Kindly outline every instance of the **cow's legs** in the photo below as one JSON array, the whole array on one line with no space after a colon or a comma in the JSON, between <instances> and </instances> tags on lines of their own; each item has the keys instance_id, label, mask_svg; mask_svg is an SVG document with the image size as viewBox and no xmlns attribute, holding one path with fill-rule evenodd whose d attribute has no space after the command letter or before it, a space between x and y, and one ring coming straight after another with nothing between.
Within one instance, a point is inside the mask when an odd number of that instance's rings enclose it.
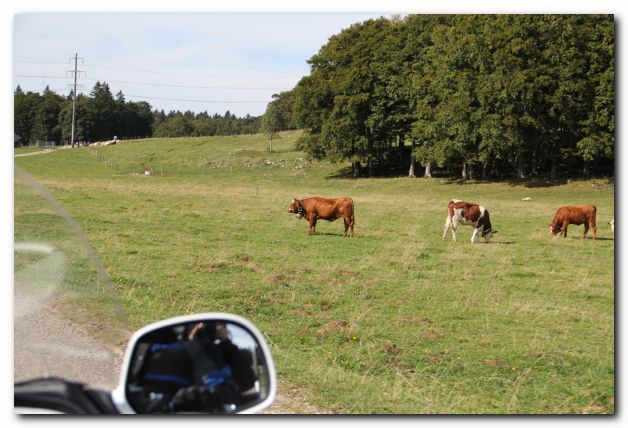
<instances>
[{"instance_id":1,"label":"cow's legs","mask_svg":"<svg viewBox=\"0 0 628 428\"><path fill-rule=\"evenodd\" d=\"M348 230L350 236L354 236L353 223L350 218L343 217L345 230L344 231L344 235L346 238Z\"/></svg>"},{"instance_id":2,"label":"cow's legs","mask_svg":"<svg viewBox=\"0 0 628 428\"><path fill-rule=\"evenodd\" d=\"M567 222L563 222L562 229L563 233L563 237L566 238L567 236L567 230L568 224Z\"/></svg>"},{"instance_id":3,"label":"cow's legs","mask_svg":"<svg viewBox=\"0 0 628 428\"><path fill-rule=\"evenodd\" d=\"M586 235L589 229L589 225L588 222L585 221L583 225L584 227L584 229L582 237L583 239L586 238Z\"/></svg>"},{"instance_id":4,"label":"cow's legs","mask_svg":"<svg viewBox=\"0 0 628 428\"><path fill-rule=\"evenodd\" d=\"M310 235L314 235L315 233L315 229L317 220L316 217L312 217L309 221L309 227L308 234Z\"/></svg>"},{"instance_id":5,"label":"cow's legs","mask_svg":"<svg viewBox=\"0 0 628 428\"><path fill-rule=\"evenodd\" d=\"M451 229L454 242L455 241L457 241L456 232L457 227L458 223L456 219L454 218L452 218L451 223Z\"/></svg>"},{"instance_id":6,"label":"cow's legs","mask_svg":"<svg viewBox=\"0 0 628 428\"><path fill-rule=\"evenodd\" d=\"M593 237L593 239L596 239L596 234L597 228L595 223L594 222L589 226L591 226Z\"/></svg>"},{"instance_id":7,"label":"cow's legs","mask_svg":"<svg viewBox=\"0 0 628 428\"><path fill-rule=\"evenodd\" d=\"M442 240L445 240L446 238L447 231L451 228L453 240L456 241L455 226L454 222L450 216L448 216L446 220L445 227L442 237Z\"/></svg>"},{"instance_id":8,"label":"cow's legs","mask_svg":"<svg viewBox=\"0 0 628 428\"><path fill-rule=\"evenodd\" d=\"M479 241L478 233L480 232L480 228L478 227L479 228L474 228L474 230L471 239L471 243L474 243Z\"/></svg>"}]
</instances>

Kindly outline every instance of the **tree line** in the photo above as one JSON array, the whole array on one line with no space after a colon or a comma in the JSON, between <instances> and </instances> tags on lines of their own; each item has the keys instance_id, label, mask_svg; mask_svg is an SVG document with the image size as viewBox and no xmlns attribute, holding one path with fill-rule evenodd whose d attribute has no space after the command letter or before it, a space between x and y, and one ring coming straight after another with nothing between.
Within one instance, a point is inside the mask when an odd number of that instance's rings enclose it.
<instances>
[{"instance_id":1,"label":"tree line","mask_svg":"<svg viewBox=\"0 0 628 428\"><path fill-rule=\"evenodd\" d=\"M251 134L260 133L261 117L253 117L248 114L244 117L237 117L233 114L227 111L224 116L218 114L210 115L206 112L196 114L190 111L182 113L178 111L172 111L167 114L162 110L154 112L154 137L163 137L202 136Z\"/></svg>"},{"instance_id":2,"label":"tree line","mask_svg":"<svg viewBox=\"0 0 628 428\"><path fill-rule=\"evenodd\" d=\"M311 72L290 91L277 94L267 108L264 120L279 129L298 127L306 130L297 144L313 158L352 162L353 176L362 175L364 168L369 176L393 169L405 171L411 176L439 173L468 178L548 176L554 178L561 174L614 174L614 19L612 15L411 15L406 17L381 18L356 24L331 37L309 61Z\"/></svg>"},{"instance_id":3,"label":"tree line","mask_svg":"<svg viewBox=\"0 0 628 428\"><path fill-rule=\"evenodd\" d=\"M76 101L75 142L86 142L111 140L114 136L121 139L164 137L202 136L248 134L260 132L261 117L248 116L240 118L227 111L224 116L217 114L211 116L206 112L200 113L172 111L166 114L163 110L153 110L148 102L126 101L123 92L118 92L114 97L107 83L96 82L89 95L78 94ZM14 146L30 145L40 141L52 141L55 145L68 144L71 140L72 106L73 93L63 97L46 87L42 94L35 92L24 92L18 85L14 93Z\"/></svg>"}]
</instances>

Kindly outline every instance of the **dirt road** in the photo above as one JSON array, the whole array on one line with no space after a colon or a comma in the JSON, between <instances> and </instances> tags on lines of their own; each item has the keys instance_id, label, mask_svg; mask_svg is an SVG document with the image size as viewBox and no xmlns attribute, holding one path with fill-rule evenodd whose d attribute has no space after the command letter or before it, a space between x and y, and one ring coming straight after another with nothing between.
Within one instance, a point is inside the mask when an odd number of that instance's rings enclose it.
<instances>
[{"instance_id":1,"label":"dirt road","mask_svg":"<svg viewBox=\"0 0 628 428\"><path fill-rule=\"evenodd\" d=\"M14 378L16 382L36 377L56 376L85 383L95 387L111 390L117 385L122 352L98 342L78 326L72 323L55 309L55 296L67 262L62 254L43 244L25 243L15 243L16 250L23 250L47 255L14 274Z\"/></svg>"}]
</instances>

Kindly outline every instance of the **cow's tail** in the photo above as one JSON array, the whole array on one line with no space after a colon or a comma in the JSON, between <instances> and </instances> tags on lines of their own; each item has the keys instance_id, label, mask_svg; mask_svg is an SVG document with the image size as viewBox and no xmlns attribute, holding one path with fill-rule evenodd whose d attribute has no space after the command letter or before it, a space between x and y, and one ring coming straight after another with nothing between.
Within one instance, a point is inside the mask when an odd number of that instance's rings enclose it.
<instances>
[{"instance_id":1,"label":"cow's tail","mask_svg":"<svg viewBox=\"0 0 628 428\"><path fill-rule=\"evenodd\" d=\"M355 209L353 200L351 200L352 209L351 212L351 219L350 219L353 226L355 223Z\"/></svg>"},{"instance_id":2,"label":"cow's tail","mask_svg":"<svg viewBox=\"0 0 628 428\"><path fill-rule=\"evenodd\" d=\"M597 210L597 208L594 204L592 207L592 219L593 225L591 226L594 226L596 222Z\"/></svg>"}]
</instances>

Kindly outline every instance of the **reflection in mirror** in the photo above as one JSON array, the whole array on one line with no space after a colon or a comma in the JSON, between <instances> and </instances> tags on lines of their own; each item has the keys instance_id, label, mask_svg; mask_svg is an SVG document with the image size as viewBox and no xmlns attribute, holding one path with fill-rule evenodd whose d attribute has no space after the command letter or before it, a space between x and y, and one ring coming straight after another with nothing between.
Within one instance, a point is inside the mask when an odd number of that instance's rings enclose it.
<instances>
[{"instance_id":1,"label":"reflection in mirror","mask_svg":"<svg viewBox=\"0 0 628 428\"><path fill-rule=\"evenodd\" d=\"M269 383L268 366L259 343L247 328L234 322L213 321L191 322L166 327L150 332L139 339L133 351L126 387L127 399L137 413L195 413L228 414L239 412L263 401L269 393Z\"/></svg>"}]
</instances>

